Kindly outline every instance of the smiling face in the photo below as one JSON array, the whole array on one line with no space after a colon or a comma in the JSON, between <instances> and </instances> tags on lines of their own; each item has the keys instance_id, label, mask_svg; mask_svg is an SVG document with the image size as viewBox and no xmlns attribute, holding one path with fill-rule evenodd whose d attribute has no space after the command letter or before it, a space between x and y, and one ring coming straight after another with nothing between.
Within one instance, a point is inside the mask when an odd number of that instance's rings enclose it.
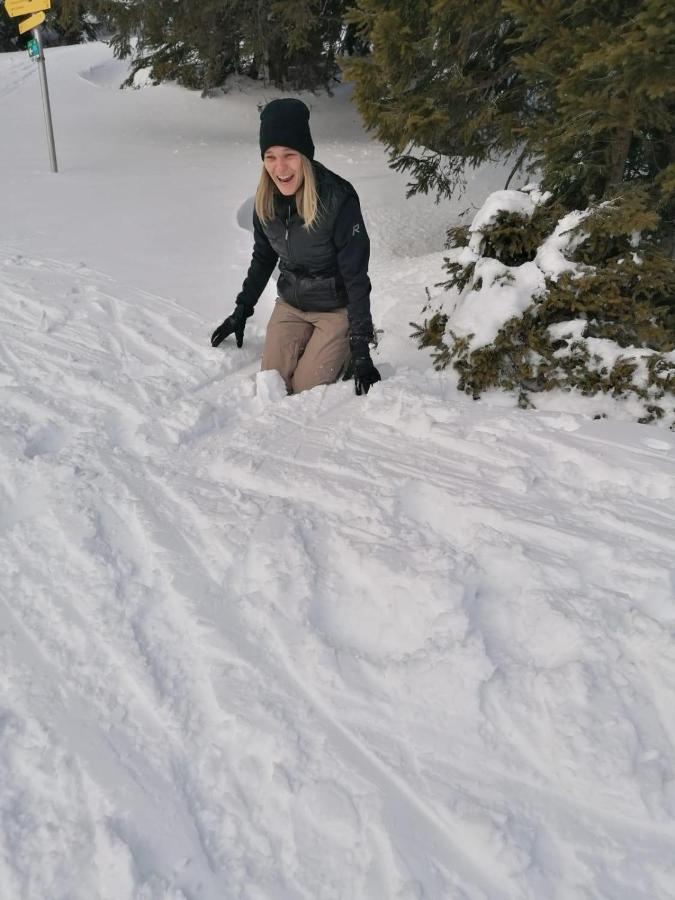
<instances>
[{"instance_id":1,"label":"smiling face","mask_svg":"<svg viewBox=\"0 0 675 900\"><path fill-rule=\"evenodd\" d=\"M282 194L286 196L293 196L302 186L303 178L301 155L297 151L281 146L272 146L265 151L263 160L266 171Z\"/></svg>"}]
</instances>

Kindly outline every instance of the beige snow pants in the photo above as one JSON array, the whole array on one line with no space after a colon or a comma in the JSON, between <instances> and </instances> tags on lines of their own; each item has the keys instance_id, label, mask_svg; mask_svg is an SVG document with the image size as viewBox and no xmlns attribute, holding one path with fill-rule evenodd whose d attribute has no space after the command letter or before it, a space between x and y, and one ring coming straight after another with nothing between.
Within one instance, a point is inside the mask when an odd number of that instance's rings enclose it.
<instances>
[{"instance_id":1,"label":"beige snow pants","mask_svg":"<svg viewBox=\"0 0 675 900\"><path fill-rule=\"evenodd\" d=\"M262 360L261 370L278 370L285 381L289 392L296 393L324 384L335 382L341 373L349 353L349 328L347 311L343 308L328 312L304 312L279 299L276 303L267 328Z\"/></svg>"}]
</instances>

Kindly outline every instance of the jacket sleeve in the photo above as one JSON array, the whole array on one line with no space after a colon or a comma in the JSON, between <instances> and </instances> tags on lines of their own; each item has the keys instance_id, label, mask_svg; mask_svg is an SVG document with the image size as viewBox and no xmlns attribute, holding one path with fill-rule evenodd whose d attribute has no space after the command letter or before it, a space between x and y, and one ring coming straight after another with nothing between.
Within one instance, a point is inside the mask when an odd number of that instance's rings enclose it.
<instances>
[{"instance_id":1,"label":"jacket sleeve","mask_svg":"<svg viewBox=\"0 0 675 900\"><path fill-rule=\"evenodd\" d=\"M368 351L368 344L373 338L373 326L370 305L371 284L368 274L370 243L361 212L359 201L357 195L350 195L338 213L334 229L333 240L336 248L338 269L344 283L348 300L348 314L351 334L350 341L352 351Z\"/></svg>"},{"instance_id":2,"label":"jacket sleeve","mask_svg":"<svg viewBox=\"0 0 675 900\"><path fill-rule=\"evenodd\" d=\"M247 316L252 316L255 305L267 284L278 260L278 255L271 246L255 210L253 214L254 244L251 262L241 290L236 299L236 305L243 308Z\"/></svg>"}]
</instances>

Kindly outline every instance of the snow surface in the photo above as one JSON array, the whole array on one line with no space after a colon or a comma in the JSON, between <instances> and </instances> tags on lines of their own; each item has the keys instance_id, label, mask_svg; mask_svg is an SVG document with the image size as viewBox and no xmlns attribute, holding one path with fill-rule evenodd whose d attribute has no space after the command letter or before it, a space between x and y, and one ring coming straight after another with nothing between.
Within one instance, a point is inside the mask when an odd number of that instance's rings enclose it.
<instances>
[{"instance_id":1,"label":"snow surface","mask_svg":"<svg viewBox=\"0 0 675 900\"><path fill-rule=\"evenodd\" d=\"M257 180L256 104L274 94L245 84L209 102L172 86L117 92L125 70L101 44L46 52L61 173L49 174L35 67L23 54L0 55L0 193L3 205L0 268L0 896L4 900L275 900L503 898L674 898L675 889L675 435L616 419L594 421L575 395L548 399L557 409L521 412L505 394L475 403L456 391L452 375L435 373L407 336L430 286L441 279L444 230L470 201L478 205L504 178L497 170L479 172L463 202L436 206L426 198L404 200L404 179L387 169L383 150L364 135L345 89L332 98L309 96L318 157L354 182L361 195L373 243L374 312L383 334L376 360L386 378L363 399L344 383L286 398L274 374L256 375L273 287L267 291L241 349L209 346L209 331L230 309L250 253L250 234L238 224ZM604 397L609 417L621 409Z\"/></svg>"}]
</instances>

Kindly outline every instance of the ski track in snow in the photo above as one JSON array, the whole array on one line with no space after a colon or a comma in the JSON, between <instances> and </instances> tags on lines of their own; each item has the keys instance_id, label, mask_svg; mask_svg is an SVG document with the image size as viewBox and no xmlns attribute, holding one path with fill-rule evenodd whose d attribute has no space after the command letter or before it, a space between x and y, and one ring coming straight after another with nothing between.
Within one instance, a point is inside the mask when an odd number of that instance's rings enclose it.
<instances>
[{"instance_id":1,"label":"ski track in snow","mask_svg":"<svg viewBox=\"0 0 675 900\"><path fill-rule=\"evenodd\" d=\"M5 97L20 89L25 83L33 77L37 77L36 67L34 62L18 54L13 54L9 64L5 63L6 70L0 83L0 102Z\"/></svg>"},{"instance_id":2,"label":"ski track in snow","mask_svg":"<svg viewBox=\"0 0 675 900\"><path fill-rule=\"evenodd\" d=\"M201 319L159 297L125 288L89 268L24 257L0 247L1 363L0 514L1 590L0 691L0 896L7 898L419 898L670 897L675 879L675 725L673 438L645 428L479 406L455 394L436 377L403 371L357 399L347 383L272 402L254 382L262 332L254 328L243 352L209 350Z\"/></svg>"}]
</instances>

